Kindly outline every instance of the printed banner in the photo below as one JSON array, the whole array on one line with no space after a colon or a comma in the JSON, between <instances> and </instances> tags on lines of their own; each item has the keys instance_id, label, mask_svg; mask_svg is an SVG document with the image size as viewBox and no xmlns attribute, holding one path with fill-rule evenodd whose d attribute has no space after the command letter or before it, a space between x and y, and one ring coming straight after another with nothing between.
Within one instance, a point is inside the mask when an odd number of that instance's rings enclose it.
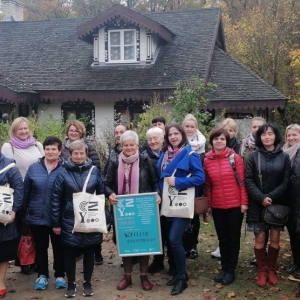
<instances>
[{"instance_id":1,"label":"printed banner","mask_svg":"<svg viewBox=\"0 0 300 300\"><path fill-rule=\"evenodd\" d=\"M159 212L158 204L156 202L156 197L157 193L145 193L143 194L137 194L117 196L119 202L114 207L115 226L118 252L120 256L134 256L154 254L162 254L162 249Z\"/></svg>"}]
</instances>

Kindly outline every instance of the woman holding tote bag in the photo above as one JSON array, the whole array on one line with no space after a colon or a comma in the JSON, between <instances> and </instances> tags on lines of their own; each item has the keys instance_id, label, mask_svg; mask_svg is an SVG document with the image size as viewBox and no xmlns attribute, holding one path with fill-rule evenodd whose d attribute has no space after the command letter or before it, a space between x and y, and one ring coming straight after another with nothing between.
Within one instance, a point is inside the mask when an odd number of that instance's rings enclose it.
<instances>
[{"instance_id":1,"label":"woman holding tote bag","mask_svg":"<svg viewBox=\"0 0 300 300\"><path fill-rule=\"evenodd\" d=\"M54 183L52 195L52 220L53 230L55 234L61 234L61 240L64 251L65 270L68 278L68 287L65 296L68 298L75 297L76 293L75 275L76 271L76 258L79 253L83 252L83 269L84 275L83 292L83 296L93 296L93 290L91 284L91 278L94 266L94 246L102 242L102 234L98 232L87 233L77 232L72 233L74 225L74 217L73 194L83 191L83 186L92 166L92 161L87 156L88 147L85 142L79 140L71 143L69 148L70 152L70 157L65 163L65 168L57 177ZM104 194L104 187L99 170L94 167L87 184L86 193L93 194L99 195Z\"/></svg>"},{"instance_id":2,"label":"woman holding tote bag","mask_svg":"<svg viewBox=\"0 0 300 300\"><path fill-rule=\"evenodd\" d=\"M174 187L178 190L183 189L187 189L192 187L196 187L204 183L204 173L199 156L196 152L192 152L192 148L189 144L186 134L183 128L180 124L172 124L166 127L165 136L165 145L161 156L158 162L158 168L160 176L160 186L161 190L169 187ZM182 241L183 235L189 223L190 218L171 217L167 217L166 227L167 235L167 244L169 260L175 261L176 271L176 275L165 284L168 286L174 286L171 292L171 295L178 295L187 287L186 262L186 256ZM165 178L168 185L169 186L164 186L164 179ZM194 196L190 201L194 202ZM168 199L163 199L163 201L168 201ZM173 260L170 256L174 256Z\"/></svg>"}]
</instances>

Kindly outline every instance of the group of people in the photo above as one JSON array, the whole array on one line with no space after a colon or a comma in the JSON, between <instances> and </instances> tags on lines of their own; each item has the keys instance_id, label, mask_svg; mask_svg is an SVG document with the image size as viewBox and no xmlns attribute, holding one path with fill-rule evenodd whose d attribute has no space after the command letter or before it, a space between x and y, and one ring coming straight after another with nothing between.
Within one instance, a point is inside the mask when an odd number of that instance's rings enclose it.
<instances>
[{"instance_id":1,"label":"group of people","mask_svg":"<svg viewBox=\"0 0 300 300\"><path fill-rule=\"evenodd\" d=\"M213 130L209 137L210 151L205 136L199 131L196 118L189 113L181 124L171 124L167 126L164 117L153 118L151 129L146 132L146 140L141 147L137 134L122 124L115 127L116 146L109 154L102 177L99 158L95 149L85 136L85 126L77 119L68 123L64 143L56 137L48 136L42 144L34 140L28 120L22 117L15 119L10 128L10 141L2 146L0 160L1 170L15 160L16 166L0 175L0 185L10 184L14 191L14 201L10 224L0 224L0 297L6 295L5 276L9 260L16 260L15 251L25 222L34 237L36 249L36 266L38 274L34 289L46 289L49 280L48 257L49 237L52 244L54 260L53 264L56 288L66 288L65 297L76 297L76 259L83 254L83 296L93 296L91 281L94 265L104 263L101 253L102 233L72 233L74 225L73 193L81 192L85 181L93 165L86 191L91 194L105 194L113 209L118 202L117 195L157 192L156 202L161 204L164 185L173 186L178 190L195 187L195 197L205 195L208 199L209 208L207 214L212 215L218 238L221 261L221 269L213 281L228 285L234 282L240 247L240 239L243 217L246 212L247 230L253 232L255 237L254 251L258 269L257 286L279 283L275 271L279 248L280 231L285 227L270 225L262 219L263 207L279 204L292 208L287 227L289 231L294 262L288 272L300 273L300 219L298 215L300 195L298 189L300 178L300 154L300 126L295 124L287 127L284 148L280 148L281 138L278 128L259 117L252 119L250 134L241 142L236 139L238 127L234 119L225 119L221 127ZM165 285L172 287L171 295L178 295L187 288L186 256L194 259L198 257L197 245L200 226L199 216L195 214L194 219L160 216L162 244L166 246L166 253L155 255L149 267L149 255L134 257L122 257L124 274L117 286L117 290L123 290L132 284L132 264L138 262L140 266L140 279L142 288L146 291L151 290L153 286L147 275L164 269L164 258L168 257L170 279ZM21 266L21 271L26 274L31 273L31 266Z\"/></svg>"}]
</instances>

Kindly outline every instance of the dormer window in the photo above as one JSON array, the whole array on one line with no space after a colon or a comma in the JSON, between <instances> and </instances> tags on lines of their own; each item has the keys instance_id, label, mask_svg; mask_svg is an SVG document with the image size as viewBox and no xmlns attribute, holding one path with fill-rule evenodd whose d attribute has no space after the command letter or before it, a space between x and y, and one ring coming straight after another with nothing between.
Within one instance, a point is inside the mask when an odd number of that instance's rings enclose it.
<instances>
[{"instance_id":1,"label":"dormer window","mask_svg":"<svg viewBox=\"0 0 300 300\"><path fill-rule=\"evenodd\" d=\"M123 29L121 30L109 30L108 33L109 38L108 39L109 62L122 62L120 63L128 62L132 62L136 61L136 29Z\"/></svg>"}]
</instances>

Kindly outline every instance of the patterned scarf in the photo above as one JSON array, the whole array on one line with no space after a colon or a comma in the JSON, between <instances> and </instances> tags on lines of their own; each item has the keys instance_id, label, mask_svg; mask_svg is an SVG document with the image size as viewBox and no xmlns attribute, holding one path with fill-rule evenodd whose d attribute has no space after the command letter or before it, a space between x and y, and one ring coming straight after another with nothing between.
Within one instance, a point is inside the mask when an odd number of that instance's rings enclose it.
<instances>
[{"instance_id":1,"label":"patterned scarf","mask_svg":"<svg viewBox=\"0 0 300 300\"><path fill-rule=\"evenodd\" d=\"M246 149L247 148L251 149L253 151L257 149L256 145L255 144L255 138L252 134L251 132L244 140L241 145L241 149L240 152L242 156L243 156Z\"/></svg>"},{"instance_id":2,"label":"patterned scarf","mask_svg":"<svg viewBox=\"0 0 300 300\"><path fill-rule=\"evenodd\" d=\"M175 150L169 146L168 147L164 155L163 161L161 167L162 171L165 170L165 169L170 162L178 155L185 146L182 146L182 147Z\"/></svg>"}]
</instances>

